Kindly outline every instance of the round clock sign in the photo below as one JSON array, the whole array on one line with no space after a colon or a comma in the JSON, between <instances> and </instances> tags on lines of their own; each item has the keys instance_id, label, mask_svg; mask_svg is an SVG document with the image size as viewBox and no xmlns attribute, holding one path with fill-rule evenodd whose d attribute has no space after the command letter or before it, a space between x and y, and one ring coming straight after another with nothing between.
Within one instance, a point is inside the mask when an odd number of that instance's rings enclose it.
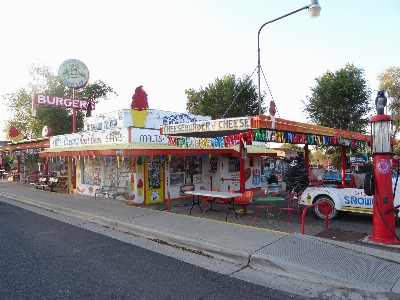
<instances>
[{"instance_id":1,"label":"round clock sign","mask_svg":"<svg viewBox=\"0 0 400 300\"><path fill-rule=\"evenodd\" d=\"M380 159L377 165L378 172L382 174L387 174L390 170L390 164L388 160L384 159Z\"/></svg>"},{"instance_id":2,"label":"round clock sign","mask_svg":"<svg viewBox=\"0 0 400 300\"><path fill-rule=\"evenodd\" d=\"M86 65L82 62L76 59L70 59L63 62L59 68L58 75L63 84L71 88L79 88L84 87L88 83L89 77L89 71Z\"/></svg>"}]
</instances>

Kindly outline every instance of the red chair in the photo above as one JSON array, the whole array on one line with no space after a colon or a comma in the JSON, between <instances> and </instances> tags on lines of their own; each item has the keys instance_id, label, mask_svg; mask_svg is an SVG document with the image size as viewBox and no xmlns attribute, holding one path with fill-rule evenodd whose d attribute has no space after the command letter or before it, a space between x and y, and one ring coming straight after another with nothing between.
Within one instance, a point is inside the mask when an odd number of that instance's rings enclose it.
<instances>
[{"instance_id":1,"label":"red chair","mask_svg":"<svg viewBox=\"0 0 400 300\"><path fill-rule=\"evenodd\" d=\"M286 207L282 207L278 208L279 212L278 218L278 222L279 224L280 216L280 215L282 211L286 211L288 215L288 220L289 224L291 223L291 219L290 218L291 212L295 212L297 211L299 219L300 219L300 198L301 194L297 192L293 192L289 194L288 193L287 200L288 200L288 204Z\"/></svg>"},{"instance_id":2,"label":"red chair","mask_svg":"<svg viewBox=\"0 0 400 300\"><path fill-rule=\"evenodd\" d=\"M244 213L240 216L246 215L247 211L247 205L249 205L251 203L252 199L254 196L254 192L252 191L245 191L242 196L236 197L235 198L235 204L237 204L240 206L240 210Z\"/></svg>"},{"instance_id":3,"label":"red chair","mask_svg":"<svg viewBox=\"0 0 400 300\"><path fill-rule=\"evenodd\" d=\"M216 200L220 203L226 203L230 202L230 198L219 198ZM228 190L229 193L236 193L236 191L234 190Z\"/></svg>"},{"instance_id":4,"label":"red chair","mask_svg":"<svg viewBox=\"0 0 400 300\"><path fill-rule=\"evenodd\" d=\"M204 206L204 201L207 201L209 203L210 209L209 209L206 211L215 210L212 208L212 204L216 199L216 198L212 196L202 196L202 206ZM219 189L217 188L215 188L211 191L214 191L219 192Z\"/></svg>"}]
</instances>

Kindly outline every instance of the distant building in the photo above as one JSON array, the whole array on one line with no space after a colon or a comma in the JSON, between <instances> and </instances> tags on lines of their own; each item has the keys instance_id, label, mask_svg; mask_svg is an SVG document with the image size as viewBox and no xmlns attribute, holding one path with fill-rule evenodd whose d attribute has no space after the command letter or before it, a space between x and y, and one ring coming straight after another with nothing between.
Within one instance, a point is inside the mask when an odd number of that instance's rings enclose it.
<instances>
[{"instance_id":1,"label":"distant building","mask_svg":"<svg viewBox=\"0 0 400 300\"><path fill-rule=\"evenodd\" d=\"M283 157L290 160L295 158L296 156L297 158L297 151L295 150L283 148L272 148L270 149L276 152L278 157Z\"/></svg>"},{"instance_id":2,"label":"distant building","mask_svg":"<svg viewBox=\"0 0 400 300\"><path fill-rule=\"evenodd\" d=\"M10 141L0 141L0 146L4 146L12 142Z\"/></svg>"}]
</instances>

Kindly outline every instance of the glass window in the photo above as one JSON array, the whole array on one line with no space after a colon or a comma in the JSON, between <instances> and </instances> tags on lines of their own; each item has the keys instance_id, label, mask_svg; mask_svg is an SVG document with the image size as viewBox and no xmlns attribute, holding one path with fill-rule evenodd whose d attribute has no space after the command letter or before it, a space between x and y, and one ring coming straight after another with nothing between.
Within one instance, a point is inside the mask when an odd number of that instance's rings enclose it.
<instances>
[{"instance_id":1,"label":"glass window","mask_svg":"<svg viewBox=\"0 0 400 300\"><path fill-rule=\"evenodd\" d=\"M202 182L202 160L200 155L187 155L184 160L183 156L172 156L169 164L170 168L170 173L178 173L182 172L185 173L186 183L193 183Z\"/></svg>"},{"instance_id":2,"label":"glass window","mask_svg":"<svg viewBox=\"0 0 400 300\"><path fill-rule=\"evenodd\" d=\"M240 171L240 167L239 158L233 157L228 157L228 166L229 164L228 172L238 172Z\"/></svg>"}]
</instances>

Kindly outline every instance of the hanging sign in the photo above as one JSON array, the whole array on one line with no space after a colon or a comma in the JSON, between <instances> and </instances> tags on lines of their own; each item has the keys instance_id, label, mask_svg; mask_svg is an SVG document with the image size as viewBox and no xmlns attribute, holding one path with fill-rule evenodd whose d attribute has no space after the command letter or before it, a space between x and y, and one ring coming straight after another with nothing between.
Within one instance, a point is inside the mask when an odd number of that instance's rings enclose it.
<instances>
[{"instance_id":1,"label":"hanging sign","mask_svg":"<svg viewBox=\"0 0 400 300\"><path fill-rule=\"evenodd\" d=\"M36 107L36 105L40 105L55 106L69 108L81 109L86 110L88 106L89 100L72 99L64 97L55 96L42 94L35 94L34 97L34 107ZM95 108L95 103L92 101L91 105L93 111Z\"/></svg>"},{"instance_id":2,"label":"hanging sign","mask_svg":"<svg viewBox=\"0 0 400 300\"><path fill-rule=\"evenodd\" d=\"M72 134L65 135L55 136L50 137L50 148L69 147L85 146L110 144L127 143L129 140L129 131L127 127L125 128L120 128L117 130L108 130L92 132L83 132Z\"/></svg>"},{"instance_id":3,"label":"hanging sign","mask_svg":"<svg viewBox=\"0 0 400 300\"><path fill-rule=\"evenodd\" d=\"M62 83L68 87L77 89L83 87L88 83L89 77L89 71L86 65L82 62L76 59L70 59L63 62L60 66L58 72L58 76Z\"/></svg>"},{"instance_id":4,"label":"hanging sign","mask_svg":"<svg viewBox=\"0 0 400 300\"><path fill-rule=\"evenodd\" d=\"M200 132L215 131L238 130L242 130L251 129L251 117L240 117L238 118L232 118L212 120L200 121L195 122L165 125L162 126L162 134L174 134L185 133Z\"/></svg>"}]
</instances>

